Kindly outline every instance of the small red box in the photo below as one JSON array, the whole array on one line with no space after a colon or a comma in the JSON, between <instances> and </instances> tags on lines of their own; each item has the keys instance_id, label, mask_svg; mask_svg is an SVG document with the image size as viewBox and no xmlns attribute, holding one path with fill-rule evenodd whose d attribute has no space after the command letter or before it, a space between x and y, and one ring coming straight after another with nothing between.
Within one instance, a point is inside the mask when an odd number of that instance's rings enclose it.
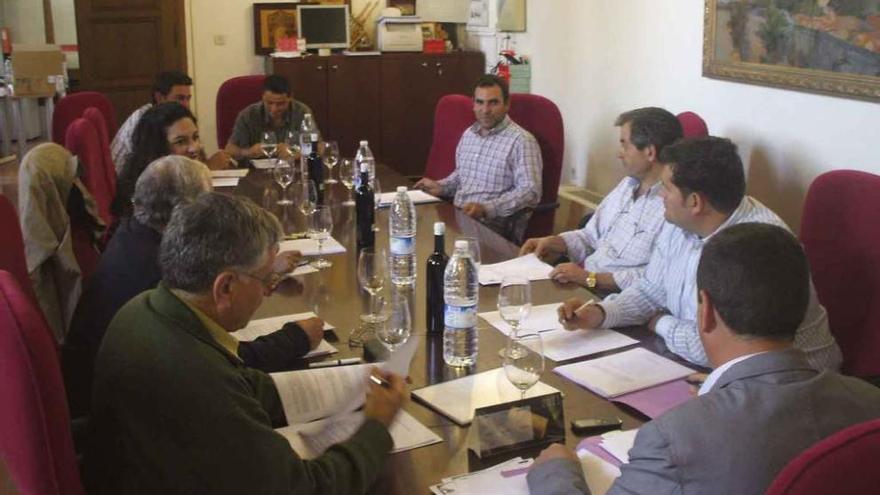
<instances>
[{"instance_id":1,"label":"small red box","mask_svg":"<svg viewBox=\"0 0 880 495\"><path fill-rule=\"evenodd\" d=\"M423 40L423 53L445 53L445 41L441 39L430 39L426 40Z\"/></svg>"}]
</instances>

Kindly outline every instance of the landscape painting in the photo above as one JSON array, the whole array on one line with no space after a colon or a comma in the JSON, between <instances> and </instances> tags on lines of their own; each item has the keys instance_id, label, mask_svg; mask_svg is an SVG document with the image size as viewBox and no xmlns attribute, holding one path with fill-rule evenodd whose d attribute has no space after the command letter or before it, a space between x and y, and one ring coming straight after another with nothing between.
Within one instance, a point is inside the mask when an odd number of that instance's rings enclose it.
<instances>
[{"instance_id":1,"label":"landscape painting","mask_svg":"<svg viewBox=\"0 0 880 495\"><path fill-rule=\"evenodd\" d=\"M880 100L880 0L706 0L705 15L703 75L744 82L820 92L835 95Z\"/></svg>"}]
</instances>

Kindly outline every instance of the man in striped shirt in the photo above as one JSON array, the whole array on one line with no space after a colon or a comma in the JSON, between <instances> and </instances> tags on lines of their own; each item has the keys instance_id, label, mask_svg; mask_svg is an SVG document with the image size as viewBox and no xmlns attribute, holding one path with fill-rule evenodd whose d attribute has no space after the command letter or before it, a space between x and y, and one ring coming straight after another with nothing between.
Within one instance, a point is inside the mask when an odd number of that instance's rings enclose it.
<instances>
[{"instance_id":1,"label":"man in striped shirt","mask_svg":"<svg viewBox=\"0 0 880 495\"><path fill-rule=\"evenodd\" d=\"M509 88L505 81L493 75L484 75L478 80L474 92L474 111L477 121L465 130L456 149L456 168L450 175L438 182L424 177L414 186L435 196L454 197L454 204L470 217L478 219L503 235L516 240L521 239L530 216L529 208L535 207L541 199L542 163L540 148L534 136L511 120L507 114L509 109Z\"/></svg>"},{"instance_id":2,"label":"man in striped shirt","mask_svg":"<svg viewBox=\"0 0 880 495\"><path fill-rule=\"evenodd\" d=\"M574 282L589 289L597 289L608 292L617 292L635 283L641 276L650 257L657 235L664 224L663 200L660 194L660 176L663 169L658 156L664 148L682 137L682 127L675 115L661 108L647 107L622 113L614 123L620 127L620 149L618 153L626 177L603 200L584 228L546 237L530 239L523 244L520 255L534 253L543 260L551 262L566 254L574 262L558 264L551 273L551 278L562 283Z\"/></svg>"},{"instance_id":3,"label":"man in striped shirt","mask_svg":"<svg viewBox=\"0 0 880 495\"><path fill-rule=\"evenodd\" d=\"M666 219L668 223L661 230L644 276L636 283L619 294L610 296L600 303L591 304L575 299L567 300L559 309L560 319L568 329L608 328L644 324L663 339L669 350L689 361L702 366L710 365L696 328L697 301L696 288L696 272L704 243L716 233L729 226L749 222L767 223L787 228L779 217L755 199L745 195L745 179L742 162L733 143L727 139L709 137L684 140L666 148L660 155L660 161L666 165L661 176ZM819 303L811 282L809 307L795 337L794 346L804 351L810 364L819 369L838 369L842 360L841 352L830 332L826 312Z\"/></svg>"}]
</instances>

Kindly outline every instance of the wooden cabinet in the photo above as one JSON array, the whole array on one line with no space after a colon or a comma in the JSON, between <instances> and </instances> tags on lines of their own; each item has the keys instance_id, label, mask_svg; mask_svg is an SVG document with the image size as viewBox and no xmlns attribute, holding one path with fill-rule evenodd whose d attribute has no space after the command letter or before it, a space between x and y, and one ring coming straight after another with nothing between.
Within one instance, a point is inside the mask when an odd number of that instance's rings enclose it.
<instances>
[{"instance_id":1,"label":"wooden cabinet","mask_svg":"<svg viewBox=\"0 0 880 495\"><path fill-rule=\"evenodd\" d=\"M297 59L273 59L272 71L285 77L290 81L295 98L309 105L315 113L320 127L327 138L337 140L343 156L354 156L359 139L367 139L377 159L407 176L419 176L423 171L431 144L434 109L439 98L450 93L471 94L473 82L484 72L484 55L479 52L459 52L447 54L402 53L377 56L349 57L338 55Z\"/></svg>"}]
</instances>

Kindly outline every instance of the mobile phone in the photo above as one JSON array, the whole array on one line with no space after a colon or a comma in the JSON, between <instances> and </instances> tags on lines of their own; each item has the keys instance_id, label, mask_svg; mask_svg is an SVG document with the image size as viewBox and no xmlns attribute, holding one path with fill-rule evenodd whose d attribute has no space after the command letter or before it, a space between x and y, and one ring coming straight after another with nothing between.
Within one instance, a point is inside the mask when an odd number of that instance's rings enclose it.
<instances>
[{"instance_id":1,"label":"mobile phone","mask_svg":"<svg viewBox=\"0 0 880 495\"><path fill-rule=\"evenodd\" d=\"M622 424L622 420L619 418L587 418L583 419L571 420L571 426L572 432L577 435L588 435L597 434L608 431L621 428Z\"/></svg>"}]
</instances>

